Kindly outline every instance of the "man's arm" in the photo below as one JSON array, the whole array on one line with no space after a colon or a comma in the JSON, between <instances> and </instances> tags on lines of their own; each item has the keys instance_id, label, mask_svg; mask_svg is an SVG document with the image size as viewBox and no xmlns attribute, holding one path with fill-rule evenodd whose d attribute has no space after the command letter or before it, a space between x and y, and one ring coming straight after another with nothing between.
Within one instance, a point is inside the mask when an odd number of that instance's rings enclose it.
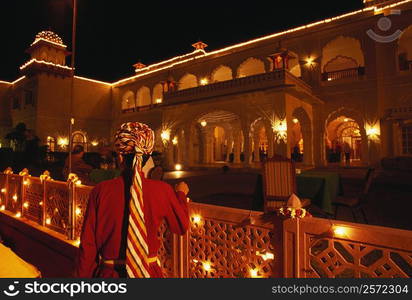
<instances>
[{"instance_id":1,"label":"man's arm","mask_svg":"<svg viewBox=\"0 0 412 300\"><path fill-rule=\"evenodd\" d=\"M93 274L97 266L97 249L95 236L96 232L96 215L98 195L98 188L94 188L89 197L88 205L86 210L81 237L81 242L77 259L75 274L76 277L87 278L93 277Z\"/></svg>"},{"instance_id":2,"label":"man's arm","mask_svg":"<svg viewBox=\"0 0 412 300\"><path fill-rule=\"evenodd\" d=\"M187 231L189 224L189 219L186 192L179 190L176 192L169 186L171 185L166 184L167 203L168 209L165 217L171 231L176 234L183 235Z\"/></svg>"}]
</instances>

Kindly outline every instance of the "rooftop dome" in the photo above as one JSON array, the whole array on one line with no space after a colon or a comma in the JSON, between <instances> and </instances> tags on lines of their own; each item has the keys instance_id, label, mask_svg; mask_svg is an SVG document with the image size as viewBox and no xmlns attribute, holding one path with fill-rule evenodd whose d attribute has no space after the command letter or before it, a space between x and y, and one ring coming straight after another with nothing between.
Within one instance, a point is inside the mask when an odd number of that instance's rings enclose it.
<instances>
[{"instance_id":1,"label":"rooftop dome","mask_svg":"<svg viewBox=\"0 0 412 300\"><path fill-rule=\"evenodd\" d=\"M51 31L42 31L38 33L35 38L35 42L41 39L49 41L63 46L63 40L55 33Z\"/></svg>"}]
</instances>

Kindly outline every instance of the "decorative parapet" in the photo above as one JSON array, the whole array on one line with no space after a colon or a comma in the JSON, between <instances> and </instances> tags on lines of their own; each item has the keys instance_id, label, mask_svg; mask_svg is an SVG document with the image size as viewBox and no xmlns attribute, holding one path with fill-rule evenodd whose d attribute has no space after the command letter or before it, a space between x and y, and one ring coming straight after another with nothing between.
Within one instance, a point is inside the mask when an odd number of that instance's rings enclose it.
<instances>
[{"instance_id":1,"label":"decorative parapet","mask_svg":"<svg viewBox=\"0 0 412 300\"><path fill-rule=\"evenodd\" d=\"M203 99L207 98L223 96L233 94L249 92L280 87L296 87L305 93L312 94L312 90L310 86L290 73L289 71L283 69L281 70L276 70L272 72L259 74L251 76L213 83L193 88L176 91L166 92L164 98L164 102L168 104L173 104Z\"/></svg>"},{"instance_id":2,"label":"decorative parapet","mask_svg":"<svg viewBox=\"0 0 412 300\"><path fill-rule=\"evenodd\" d=\"M412 106L406 106L404 107L395 107L387 109L385 114L387 120L397 120L408 119L412 118Z\"/></svg>"}]
</instances>

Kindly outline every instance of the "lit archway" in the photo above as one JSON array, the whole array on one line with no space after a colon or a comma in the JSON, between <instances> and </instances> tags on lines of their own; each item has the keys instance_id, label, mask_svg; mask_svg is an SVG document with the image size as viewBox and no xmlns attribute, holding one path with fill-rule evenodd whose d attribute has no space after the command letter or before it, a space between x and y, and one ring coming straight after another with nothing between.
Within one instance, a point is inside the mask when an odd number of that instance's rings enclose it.
<instances>
[{"instance_id":1,"label":"lit archway","mask_svg":"<svg viewBox=\"0 0 412 300\"><path fill-rule=\"evenodd\" d=\"M124 94L121 101L121 109L123 113L134 111L135 105L135 97L133 92L132 91L128 91L124 93Z\"/></svg>"},{"instance_id":2,"label":"lit archway","mask_svg":"<svg viewBox=\"0 0 412 300\"><path fill-rule=\"evenodd\" d=\"M137 94L136 100L138 108L139 107L149 106L151 103L151 99L150 90L148 87L144 86L138 90L136 96Z\"/></svg>"},{"instance_id":3,"label":"lit archway","mask_svg":"<svg viewBox=\"0 0 412 300\"><path fill-rule=\"evenodd\" d=\"M161 84L159 83L154 86L153 91L152 103L157 104L162 103L163 99L163 88Z\"/></svg>"},{"instance_id":4,"label":"lit archway","mask_svg":"<svg viewBox=\"0 0 412 300\"><path fill-rule=\"evenodd\" d=\"M412 68L412 25L410 26L404 30L401 36L398 41L398 59L399 69L402 71L411 70Z\"/></svg>"},{"instance_id":5,"label":"lit archway","mask_svg":"<svg viewBox=\"0 0 412 300\"><path fill-rule=\"evenodd\" d=\"M192 74L185 74L179 81L178 86L178 90L182 90L197 87L198 85L198 81L196 76Z\"/></svg>"},{"instance_id":6,"label":"lit archway","mask_svg":"<svg viewBox=\"0 0 412 300\"><path fill-rule=\"evenodd\" d=\"M232 70L229 67L225 66L220 66L214 70L211 77L212 79L212 83L214 82L218 82L223 81L232 80L233 78Z\"/></svg>"},{"instance_id":7,"label":"lit archway","mask_svg":"<svg viewBox=\"0 0 412 300\"><path fill-rule=\"evenodd\" d=\"M302 107L298 107L293 111L292 116L292 126L291 131L292 135L290 144L292 149L291 148L292 157L297 161L302 162L306 165L313 165L313 129L312 122L306 110Z\"/></svg>"},{"instance_id":8,"label":"lit archway","mask_svg":"<svg viewBox=\"0 0 412 300\"><path fill-rule=\"evenodd\" d=\"M265 73L265 66L263 61L259 59L251 57L251 58L246 59L239 67L237 71L237 77L239 78L260 74Z\"/></svg>"},{"instance_id":9,"label":"lit archway","mask_svg":"<svg viewBox=\"0 0 412 300\"><path fill-rule=\"evenodd\" d=\"M72 135L72 144L74 148L77 145L81 145L86 153L88 149L87 144L87 136L85 132L79 131L75 131Z\"/></svg>"}]
</instances>

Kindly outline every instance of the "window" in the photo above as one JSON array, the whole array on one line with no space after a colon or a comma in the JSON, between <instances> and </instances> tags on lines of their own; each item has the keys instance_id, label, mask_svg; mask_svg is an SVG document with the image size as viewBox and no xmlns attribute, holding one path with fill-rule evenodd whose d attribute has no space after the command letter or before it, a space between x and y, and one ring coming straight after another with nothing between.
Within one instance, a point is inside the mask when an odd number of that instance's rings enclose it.
<instances>
[{"instance_id":1,"label":"window","mask_svg":"<svg viewBox=\"0 0 412 300\"><path fill-rule=\"evenodd\" d=\"M412 154L412 125L410 125L402 128L402 153L405 154Z\"/></svg>"},{"instance_id":2,"label":"window","mask_svg":"<svg viewBox=\"0 0 412 300\"><path fill-rule=\"evenodd\" d=\"M19 97L14 97L12 100L12 105L13 109L18 109L22 108L20 106L20 101Z\"/></svg>"},{"instance_id":3,"label":"window","mask_svg":"<svg viewBox=\"0 0 412 300\"><path fill-rule=\"evenodd\" d=\"M25 105L34 105L34 96L32 91L27 90L26 92L25 90Z\"/></svg>"}]
</instances>

